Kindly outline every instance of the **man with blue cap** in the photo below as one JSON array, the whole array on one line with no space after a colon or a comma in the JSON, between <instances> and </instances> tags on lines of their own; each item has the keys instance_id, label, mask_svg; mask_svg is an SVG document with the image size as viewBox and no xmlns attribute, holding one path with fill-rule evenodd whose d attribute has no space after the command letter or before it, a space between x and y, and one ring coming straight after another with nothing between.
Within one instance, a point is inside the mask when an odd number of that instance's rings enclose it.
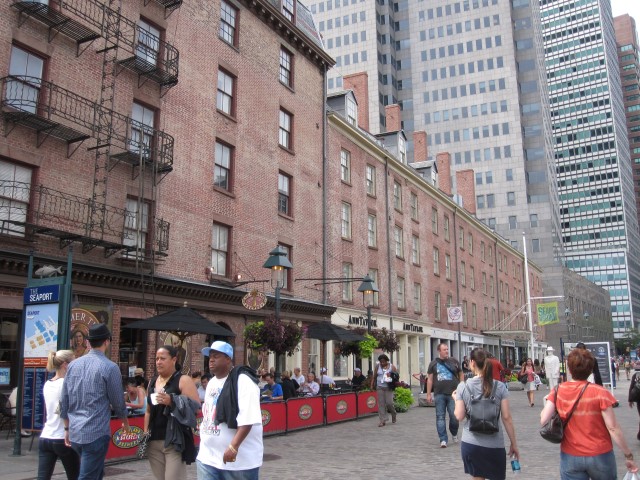
<instances>
[{"instance_id":1,"label":"man with blue cap","mask_svg":"<svg viewBox=\"0 0 640 480\"><path fill-rule=\"evenodd\" d=\"M209 357L209 369L213 377L208 383L202 408L203 420L200 429L200 446L197 461L197 480L231 479L258 480L263 457L263 434L258 379L255 371L247 366L233 367L233 347L224 341L216 341L209 347L202 349L202 354Z\"/></svg>"}]
</instances>

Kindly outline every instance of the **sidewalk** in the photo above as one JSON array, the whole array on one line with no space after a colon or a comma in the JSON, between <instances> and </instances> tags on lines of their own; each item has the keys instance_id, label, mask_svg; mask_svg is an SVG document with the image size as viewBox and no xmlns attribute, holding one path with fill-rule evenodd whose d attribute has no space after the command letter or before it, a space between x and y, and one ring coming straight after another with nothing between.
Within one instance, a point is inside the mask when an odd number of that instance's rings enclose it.
<instances>
[{"instance_id":1,"label":"sidewalk","mask_svg":"<svg viewBox=\"0 0 640 480\"><path fill-rule=\"evenodd\" d=\"M398 423L378 428L378 416L266 438L264 460L260 475L264 479L293 480L327 480L347 477L351 480L386 480L390 478L416 479L431 478L468 478L464 473L458 444L451 444L445 449L440 449L435 427L435 408L415 407L398 416ZM510 401L521 457L522 472L519 479L559 480L559 446L545 441L538 434L540 413L547 390L536 391L535 407L528 406L525 392L511 392ZM37 439L29 453L30 438L22 440L22 457L12 457L13 437L7 440L5 432L0 432L0 470L2 480L33 480L37 473ZM621 406L614 411L635 456L640 459L640 443L635 439L639 421L635 406L631 410L626 402L629 381L622 378L614 392ZM146 461L129 461L107 466L105 478L112 480L154 480ZM619 480L624 477L624 460L622 452L614 446ZM67 479L59 462L54 475L55 480ZM188 467L187 479L196 480L195 465ZM508 470L507 478L516 478Z\"/></svg>"}]
</instances>

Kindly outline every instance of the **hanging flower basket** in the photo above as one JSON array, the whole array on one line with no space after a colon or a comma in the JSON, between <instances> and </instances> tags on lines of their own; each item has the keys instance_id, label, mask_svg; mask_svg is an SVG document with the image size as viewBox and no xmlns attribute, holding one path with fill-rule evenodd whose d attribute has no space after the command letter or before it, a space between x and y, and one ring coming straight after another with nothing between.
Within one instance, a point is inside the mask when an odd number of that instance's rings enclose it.
<instances>
[{"instance_id":1,"label":"hanging flower basket","mask_svg":"<svg viewBox=\"0 0 640 480\"><path fill-rule=\"evenodd\" d=\"M283 355L292 356L298 349L304 332L303 328L294 323L280 321L272 315L260 321L247 325L244 330L244 336L247 346L251 349L257 351L266 352L270 351L277 355Z\"/></svg>"}]
</instances>

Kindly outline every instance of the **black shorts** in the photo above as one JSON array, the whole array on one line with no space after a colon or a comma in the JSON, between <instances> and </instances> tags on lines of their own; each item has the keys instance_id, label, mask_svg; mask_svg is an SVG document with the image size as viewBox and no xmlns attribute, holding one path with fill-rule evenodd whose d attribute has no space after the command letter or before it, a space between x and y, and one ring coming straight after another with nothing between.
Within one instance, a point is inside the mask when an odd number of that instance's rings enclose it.
<instances>
[{"instance_id":1,"label":"black shorts","mask_svg":"<svg viewBox=\"0 0 640 480\"><path fill-rule=\"evenodd\" d=\"M461 454L464 466L465 473L475 477L481 477L490 480L505 480L506 476L506 453L505 448L489 448L461 442Z\"/></svg>"}]
</instances>

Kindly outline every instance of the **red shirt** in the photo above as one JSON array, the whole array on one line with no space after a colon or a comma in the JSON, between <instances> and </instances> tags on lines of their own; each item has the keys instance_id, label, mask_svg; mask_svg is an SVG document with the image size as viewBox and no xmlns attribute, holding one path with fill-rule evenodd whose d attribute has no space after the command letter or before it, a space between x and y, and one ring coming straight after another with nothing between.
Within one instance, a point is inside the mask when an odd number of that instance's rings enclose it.
<instances>
[{"instance_id":1,"label":"red shirt","mask_svg":"<svg viewBox=\"0 0 640 480\"><path fill-rule=\"evenodd\" d=\"M587 457L607 453L613 449L611 437L602 417L602 411L612 406L616 401L613 395L606 389L599 385L589 383L576 408L571 419L564 429L564 437L561 443L561 451L570 455ZM554 403L561 418L565 421L586 382L587 381L571 381L563 383L559 386L559 394L556 402L554 389L547 398Z\"/></svg>"},{"instance_id":2,"label":"red shirt","mask_svg":"<svg viewBox=\"0 0 640 480\"><path fill-rule=\"evenodd\" d=\"M489 359L492 365L492 371L493 379L497 380L498 381L504 381L502 373L505 369L498 359L493 357Z\"/></svg>"}]
</instances>

